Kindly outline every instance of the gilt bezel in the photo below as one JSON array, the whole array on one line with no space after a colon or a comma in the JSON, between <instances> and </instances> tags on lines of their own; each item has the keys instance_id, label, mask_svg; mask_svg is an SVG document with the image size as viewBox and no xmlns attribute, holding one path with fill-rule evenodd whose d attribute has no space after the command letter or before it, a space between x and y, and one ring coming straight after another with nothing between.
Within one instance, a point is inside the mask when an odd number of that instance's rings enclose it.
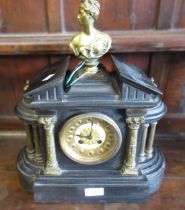
<instances>
[{"instance_id":1,"label":"gilt bezel","mask_svg":"<svg viewBox=\"0 0 185 210\"><path fill-rule=\"evenodd\" d=\"M59 139L61 148L65 155L72 160L78 163L89 165L93 165L103 163L111 159L117 153L120 148L122 141L122 134L120 129L113 119L112 119L108 116L104 114L96 112L90 112L88 113L80 114L70 118L70 119L67 120L61 129L59 133ZM102 155L97 156L93 157L86 157L80 156L77 152L75 156L75 152L68 146L67 146L65 134L67 132L66 130L70 125L72 122L86 118L90 117L88 118L94 118L99 119L105 122L111 126L114 130L115 131L114 135L113 144L113 149L111 146L110 151L111 152L103 152Z\"/></svg>"}]
</instances>

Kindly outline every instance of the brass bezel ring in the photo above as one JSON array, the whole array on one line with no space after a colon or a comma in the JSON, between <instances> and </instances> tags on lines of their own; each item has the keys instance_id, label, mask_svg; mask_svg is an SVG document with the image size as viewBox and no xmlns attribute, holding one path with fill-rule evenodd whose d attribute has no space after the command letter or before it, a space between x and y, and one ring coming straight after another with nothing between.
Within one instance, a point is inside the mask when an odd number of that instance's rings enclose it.
<instances>
[{"instance_id":1,"label":"brass bezel ring","mask_svg":"<svg viewBox=\"0 0 185 210\"><path fill-rule=\"evenodd\" d=\"M84 164L87 165L93 165L103 163L111 159L117 153L121 146L122 142L122 134L120 129L113 119L112 119L108 116L104 114L96 112L89 112L91 113L80 114L71 118L65 122L59 133L59 138L60 146L65 155L72 160L78 163ZM114 148L111 147L110 152L109 154L105 153L104 155L96 157L97 158L90 157L92 158L86 157L87 158L81 157L77 152L75 156L75 154L74 151L70 148L66 142L67 141L65 137L66 129L68 129L68 128L73 121L75 121L80 120L84 118L96 118L106 122L107 123L112 127L115 131L114 135L116 135L116 139L113 140Z\"/></svg>"}]
</instances>

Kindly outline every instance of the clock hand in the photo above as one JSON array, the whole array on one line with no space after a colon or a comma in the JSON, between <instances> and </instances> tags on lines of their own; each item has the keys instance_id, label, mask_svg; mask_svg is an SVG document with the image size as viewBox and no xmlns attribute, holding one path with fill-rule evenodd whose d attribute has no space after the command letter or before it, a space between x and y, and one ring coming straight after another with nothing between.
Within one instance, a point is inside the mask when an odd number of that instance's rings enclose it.
<instances>
[{"instance_id":1,"label":"clock hand","mask_svg":"<svg viewBox=\"0 0 185 210\"><path fill-rule=\"evenodd\" d=\"M74 136L76 136L84 138L88 138L88 136L78 135L78 134Z\"/></svg>"},{"instance_id":2,"label":"clock hand","mask_svg":"<svg viewBox=\"0 0 185 210\"><path fill-rule=\"evenodd\" d=\"M78 135L74 135L76 136L89 139L90 141L92 138L92 129L94 122L92 120L91 125L91 129L90 127L91 131L90 129L90 134L86 136L80 135L76 134Z\"/></svg>"},{"instance_id":3,"label":"clock hand","mask_svg":"<svg viewBox=\"0 0 185 210\"><path fill-rule=\"evenodd\" d=\"M89 139L92 139L92 129L94 122L92 120L91 124L91 128L90 133L88 136Z\"/></svg>"}]
</instances>

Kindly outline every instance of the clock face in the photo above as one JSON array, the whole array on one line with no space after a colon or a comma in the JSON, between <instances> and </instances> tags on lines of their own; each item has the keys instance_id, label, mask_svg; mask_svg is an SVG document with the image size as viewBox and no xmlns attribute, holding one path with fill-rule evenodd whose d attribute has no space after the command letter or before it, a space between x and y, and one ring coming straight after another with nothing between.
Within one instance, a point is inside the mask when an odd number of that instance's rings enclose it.
<instances>
[{"instance_id":1,"label":"clock face","mask_svg":"<svg viewBox=\"0 0 185 210\"><path fill-rule=\"evenodd\" d=\"M74 117L70 119L65 123L60 132L59 136L61 148L66 155L71 159L79 163L86 164L96 164L104 162L108 160L114 156L117 152L121 146L122 138L121 132L119 128L115 122L109 117L103 114L99 113L88 113L86 114L82 114Z\"/></svg>"}]
</instances>

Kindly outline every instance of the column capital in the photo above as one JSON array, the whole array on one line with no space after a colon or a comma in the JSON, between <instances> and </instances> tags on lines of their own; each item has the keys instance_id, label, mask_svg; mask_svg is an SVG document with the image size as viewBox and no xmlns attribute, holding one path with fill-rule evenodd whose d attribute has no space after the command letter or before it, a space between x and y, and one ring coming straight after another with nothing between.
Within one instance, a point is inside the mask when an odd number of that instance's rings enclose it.
<instances>
[{"instance_id":1,"label":"column capital","mask_svg":"<svg viewBox=\"0 0 185 210\"><path fill-rule=\"evenodd\" d=\"M40 117L39 119L39 123L44 125L45 130L50 130L51 128L52 127L53 127L56 122L57 118L56 120L56 116L51 116L47 117Z\"/></svg>"},{"instance_id":2,"label":"column capital","mask_svg":"<svg viewBox=\"0 0 185 210\"><path fill-rule=\"evenodd\" d=\"M154 126L158 124L158 122L156 121L154 122L149 123L152 125L150 126Z\"/></svg>"},{"instance_id":3,"label":"column capital","mask_svg":"<svg viewBox=\"0 0 185 210\"><path fill-rule=\"evenodd\" d=\"M126 122L128 125L130 129L139 129L140 124L144 123L144 119L145 121L144 117L128 117L126 120Z\"/></svg>"}]
</instances>

